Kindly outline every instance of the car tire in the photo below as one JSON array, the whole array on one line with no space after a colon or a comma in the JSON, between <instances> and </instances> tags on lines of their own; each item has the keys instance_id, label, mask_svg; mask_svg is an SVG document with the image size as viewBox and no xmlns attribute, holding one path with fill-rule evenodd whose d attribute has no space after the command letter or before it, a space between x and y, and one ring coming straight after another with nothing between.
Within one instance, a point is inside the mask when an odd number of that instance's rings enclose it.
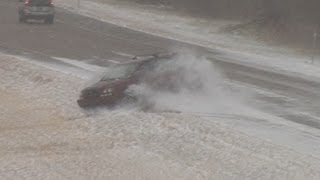
<instances>
[{"instance_id":1,"label":"car tire","mask_svg":"<svg viewBox=\"0 0 320 180\"><path fill-rule=\"evenodd\" d=\"M19 16L19 23L25 23L26 22L26 18L22 16Z\"/></svg>"},{"instance_id":2,"label":"car tire","mask_svg":"<svg viewBox=\"0 0 320 180\"><path fill-rule=\"evenodd\" d=\"M54 16L50 16L45 19L45 23L49 24L53 24L54 22Z\"/></svg>"}]
</instances>

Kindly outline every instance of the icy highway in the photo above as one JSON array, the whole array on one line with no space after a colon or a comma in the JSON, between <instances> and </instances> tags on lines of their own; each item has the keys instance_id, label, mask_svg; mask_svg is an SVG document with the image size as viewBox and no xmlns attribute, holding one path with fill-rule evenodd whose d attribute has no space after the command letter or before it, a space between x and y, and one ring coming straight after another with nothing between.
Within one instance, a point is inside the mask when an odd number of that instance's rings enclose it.
<instances>
[{"instance_id":1,"label":"icy highway","mask_svg":"<svg viewBox=\"0 0 320 180\"><path fill-rule=\"evenodd\" d=\"M220 111L208 111L197 109L185 113L201 117L209 122L211 121L225 124L248 135L260 138L304 154L320 157L320 110L320 81L311 80L304 76L289 74L251 64L237 62L236 58L223 53L216 50L184 43L135 31L103 22L87 17L70 13L57 7L55 23L50 25L35 21L25 24L18 24L18 1L1 0L0 5L0 52L33 60L43 63L72 66L67 61L58 60L62 58L71 59L97 66L106 67L111 63L125 61L132 55L139 55L170 51L181 48L188 49L194 53L200 55L213 62L215 68L221 76L220 80L230 92L231 96L225 95L225 98L215 98L218 102L213 103L212 107L222 106L231 108ZM118 115L117 120L125 122L115 125L119 129L114 138L123 140L124 144L118 146L139 146L142 142L144 148L149 149L151 153L139 161L135 161L135 155L128 164L119 164L115 162L127 160L126 150L120 151L104 152L96 150L97 156L113 157L107 168L114 177L129 178L130 173L122 176L112 171L109 167L117 167L124 171L126 165L134 168L134 163L143 169L143 161L154 161L152 153L161 154L164 159L158 160L159 164L151 164L151 167L145 167L149 172L143 172L145 178L152 177L153 167L162 167L163 174L156 173L159 179L181 178L186 179L176 174L170 174L168 164L186 177L191 172L190 177L196 177L202 179L210 178L209 170L200 168L207 166L193 162L203 162L200 155L196 160L192 158L185 160L185 165L192 169L184 171L184 166L179 166L175 164L181 161L179 153L175 152L174 142L168 137L152 136L153 132L146 132L148 140L135 134L134 129L144 128L149 129L147 121L138 126L131 124L134 119ZM47 167L47 171L58 171L56 178L76 179L87 177L89 175L79 171L68 162L62 167L67 167L73 170L63 169L58 163L64 164L63 154L59 159L51 159L47 157L40 162L34 164L38 169L34 171L26 169L30 174L21 174L16 177L23 179L33 173L36 174L42 171L44 163ZM20 104L30 102L11 97L25 81L16 81L21 85L1 84L2 94L12 98L0 97L0 102L5 102L0 107L6 109L15 108L14 102L18 103L21 109L26 108ZM13 150L15 146L10 147L10 142L4 140L6 136L15 137L15 135L3 131L11 121L5 122L4 117L0 123L0 156L5 155L7 160L16 154L22 156L21 152ZM69 158L77 155L84 158L79 165L85 169L91 168L84 162L91 162L81 151L83 147L69 146L66 142L39 147L42 156L48 151L63 147L75 151ZM186 128L197 128L196 121L186 120L194 126L186 127L184 123L170 124L172 122L159 118L163 121L159 127L165 126L179 132L179 126ZM75 107L76 99L80 88L74 89L68 87L65 91L61 90L60 93L72 93L70 103ZM0 168L0 176L18 167L20 162L5 166L2 162ZM3 75L10 75L9 69L22 70L24 66L15 69L12 64L6 68L3 60L2 69ZM253 176L258 170L242 176L233 170L231 174L240 177L259 178L259 175ZM31 161L32 151L38 151L28 143L23 146L31 154L24 162ZM53 129L58 128L60 120L47 120L42 123L53 125ZM89 146L99 147L99 143L95 144L90 134L90 138L84 137ZM139 140L131 141L130 137L119 137L126 132ZM122 132L121 128L127 124L134 128ZM75 138L76 133L71 135L74 143L81 142L81 138ZM135 152L136 156L143 156L143 152L136 149L129 152ZM152 143L152 138L165 143L158 145ZM69 121L65 123L72 129L78 128ZM64 138L52 131L53 139ZM48 117L41 109L39 119ZM100 140L113 138L109 133L106 137L99 136ZM95 158L95 162L100 165L105 164L99 158ZM222 178L233 177L216 171ZM96 178L89 176L92 179L98 179L106 176L96 174ZM140 169L131 170L132 174L139 174ZM58 86L68 85L75 81L71 80ZM183 142L188 143L188 137L180 137ZM144 118L152 120L151 114L146 114ZM107 147L116 146L111 140ZM42 126L39 120L35 120L35 124ZM103 127L94 127L92 131L98 130ZM206 148L199 144L199 151ZM39 82L46 82L45 78L40 78ZM119 155L119 157L111 156L112 152ZM172 147L172 149L161 149L161 147ZM170 164L173 155L175 163ZM71 171L76 172L77 176L73 176ZM9 77L0 77L4 81ZM211 131L203 129L199 127L200 131ZM57 107L64 107L61 102ZM12 114L12 119L19 118ZM75 157L74 162L81 161ZM10 87L14 91L7 92ZM210 104L206 104L206 108L210 108ZM40 94L36 101L41 100ZM9 179L12 174L4 177ZM57 109L49 112L60 111ZM45 129L41 134L46 134ZM25 75L29 75L25 69ZM149 141L145 145L143 141ZM62 117L68 116L63 113ZM232 97L238 100L233 101ZM47 141L44 137L43 142Z\"/></svg>"}]
</instances>

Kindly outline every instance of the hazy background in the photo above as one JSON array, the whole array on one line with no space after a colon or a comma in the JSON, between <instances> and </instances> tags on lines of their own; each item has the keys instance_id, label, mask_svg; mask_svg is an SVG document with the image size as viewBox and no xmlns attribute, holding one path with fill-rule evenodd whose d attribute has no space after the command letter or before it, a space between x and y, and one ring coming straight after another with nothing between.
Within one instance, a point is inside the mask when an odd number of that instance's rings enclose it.
<instances>
[{"instance_id":1,"label":"hazy background","mask_svg":"<svg viewBox=\"0 0 320 180\"><path fill-rule=\"evenodd\" d=\"M154 4L170 6L179 11L188 13L195 16L200 16L204 18L213 18L234 19L245 20L243 24L225 29L228 31L236 31L241 33L254 34L259 38L268 41L275 41L281 43L285 43L291 46L312 48L313 33L319 31L320 17L320 0L133 0L139 3L148 4ZM125 2L130 0L121 0Z\"/></svg>"}]
</instances>

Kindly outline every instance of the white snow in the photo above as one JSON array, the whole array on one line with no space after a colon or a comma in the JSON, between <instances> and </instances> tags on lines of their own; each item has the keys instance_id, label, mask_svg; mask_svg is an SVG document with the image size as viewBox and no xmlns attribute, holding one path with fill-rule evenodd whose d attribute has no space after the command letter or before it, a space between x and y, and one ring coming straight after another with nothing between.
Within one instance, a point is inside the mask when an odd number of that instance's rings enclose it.
<instances>
[{"instance_id":1,"label":"white snow","mask_svg":"<svg viewBox=\"0 0 320 180\"><path fill-rule=\"evenodd\" d=\"M92 65L82 61L71 59L59 57L53 57L53 58L62 62L76 66L78 68L79 68L90 71L91 73L100 72L104 72L106 69L100 66Z\"/></svg>"},{"instance_id":2,"label":"white snow","mask_svg":"<svg viewBox=\"0 0 320 180\"><path fill-rule=\"evenodd\" d=\"M319 179L320 159L296 152L283 146L273 144L255 137L246 135L218 121L224 117L212 117L208 120L190 114L164 113L146 113L135 110L121 109L110 111L103 109L99 109L84 111L77 107L75 101L86 80L64 71L57 71L35 63L2 54L0 58L0 147L0 156L0 179L7 179L123 179L235 179Z\"/></svg>"},{"instance_id":3,"label":"white snow","mask_svg":"<svg viewBox=\"0 0 320 180\"><path fill-rule=\"evenodd\" d=\"M56 0L57 6L94 18L121 26L141 31L155 35L160 36L207 47L223 52L224 56L233 61L242 62L284 72L297 74L311 78L316 79L320 78L319 57L315 57L315 61L311 65L311 56L299 54L292 50L285 48L276 46L272 46L261 43L242 36L226 34L219 32L225 27L239 22L234 22L218 20L207 20L179 14L165 8L157 8L131 3L120 3L113 0L81 0L81 5L78 9L76 0Z\"/></svg>"}]
</instances>

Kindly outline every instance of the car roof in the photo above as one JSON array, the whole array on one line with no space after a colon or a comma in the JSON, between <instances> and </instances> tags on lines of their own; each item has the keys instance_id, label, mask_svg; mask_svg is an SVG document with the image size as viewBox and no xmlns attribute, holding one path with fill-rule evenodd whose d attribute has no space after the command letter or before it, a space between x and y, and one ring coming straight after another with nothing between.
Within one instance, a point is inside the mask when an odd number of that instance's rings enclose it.
<instances>
[{"instance_id":1,"label":"car roof","mask_svg":"<svg viewBox=\"0 0 320 180\"><path fill-rule=\"evenodd\" d=\"M176 55L176 53L171 53L165 52L167 53L156 53L149 55L137 55L133 57L128 61L123 63L119 63L122 64L130 64L137 63L137 64L149 61L161 59L169 59Z\"/></svg>"},{"instance_id":2,"label":"car roof","mask_svg":"<svg viewBox=\"0 0 320 180\"><path fill-rule=\"evenodd\" d=\"M26 0L24 1L35 2L51 2L51 0Z\"/></svg>"}]
</instances>

